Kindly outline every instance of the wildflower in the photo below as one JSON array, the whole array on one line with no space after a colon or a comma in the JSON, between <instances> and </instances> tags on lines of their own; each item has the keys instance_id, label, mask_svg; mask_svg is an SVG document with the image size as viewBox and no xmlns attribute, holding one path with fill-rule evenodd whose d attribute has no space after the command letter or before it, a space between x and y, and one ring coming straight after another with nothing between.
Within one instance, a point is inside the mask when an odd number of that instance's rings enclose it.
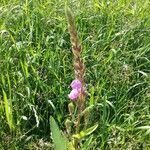
<instances>
[{"instance_id":1,"label":"wildflower","mask_svg":"<svg viewBox=\"0 0 150 150\"><path fill-rule=\"evenodd\" d=\"M80 81L77 79L76 79L72 81L71 85L72 89L75 89L80 90L82 88L82 84L81 81Z\"/></svg>"},{"instance_id":2,"label":"wildflower","mask_svg":"<svg viewBox=\"0 0 150 150\"><path fill-rule=\"evenodd\" d=\"M76 100L77 99L79 95L79 91L77 89L73 89L68 96L71 100Z\"/></svg>"},{"instance_id":3,"label":"wildflower","mask_svg":"<svg viewBox=\"0 0 150 150\"><path fill-rule=\"evenodd\" d=\"M71 100L76 100L79 96L81 93L82 92L84 92L81 81L77 79L76 79L72 81L71 86L72 90L68 96Z\"/></svg>"}]
</instances>

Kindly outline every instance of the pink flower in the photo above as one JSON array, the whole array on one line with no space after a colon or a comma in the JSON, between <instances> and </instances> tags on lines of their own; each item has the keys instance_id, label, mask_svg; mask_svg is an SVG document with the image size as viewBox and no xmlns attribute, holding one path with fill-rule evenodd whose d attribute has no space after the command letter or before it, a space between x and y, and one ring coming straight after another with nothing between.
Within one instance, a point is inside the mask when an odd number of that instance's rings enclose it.
<instances>
[{"instance_id":1,"label":"pink flower","mask_svg":"<svg viewBox=\"0 0 150 150\"><path fill-rule=\"evenodd\" d=\"M75 89L80 90L82 88L82 84L80 80L76 79L72 81L71 85L72 89Z\"/></svg>"},{"instance_id":2,"label":"pink flower","mask_svg":"<svg viewBox=\"0 0 150 150\"><path fill-rule=\"evenodd\" d=\"M73 89L68 96L71 100L76 100L77 99L79 95L79 91L77 89Z\"/></svg>"},{"instance_id":3,"label":"pink flower","mask_svg":"<svg viewBox=\"0 0 150 150\"><path fill-rule=\"evenodd\" d=\"M68 96L71 100L76 100L79 96L81 92L82 88L82 84L80 80L76 79L72 81L71 86L72 90Z\"/></svg>"}]
</instances>

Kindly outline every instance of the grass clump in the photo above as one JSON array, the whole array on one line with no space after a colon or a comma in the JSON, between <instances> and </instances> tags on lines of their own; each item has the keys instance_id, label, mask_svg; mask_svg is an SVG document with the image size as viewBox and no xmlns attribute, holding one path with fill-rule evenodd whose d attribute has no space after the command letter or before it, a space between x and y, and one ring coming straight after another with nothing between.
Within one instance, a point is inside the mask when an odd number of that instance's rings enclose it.
<instances>
[{"instance_id":1,"label":"grass clump","mask_svg":"<svg viewBox=\"0 0 150 150\"><path fill-rule=\"evenodd\" d=\"M87 89L89 93L86 99L86 105L94 107L92 111L88 124L89 128L96 121L99 125L94 134L84 139L80 145L81 149L146 149L150 149L150 129L149 125L150 119L149 105L150 97L150 39L149 35L150 31L150 16L149 14L150 4L148 0L138 0L134 1L130 0L126 1L122 0L110 1L88 1L82 0L79 2L75 1L69 4L76 17L76 23L83 51L82 54L83 60L86 64L86 77ZM1 0L0 13L0 88L0 149L19 149L23 148L30 149L52 149L53 146L50 138L49 117L52 115L58 123L60 128L64 131L64 123L69 114L67 108L69 101L67 96L69 92L69 85L73 77L72 59L71 46L67 29L64 7L65 4L61 1L35 0L33 1ZM8 120L8 116L6 119L6 103L4 100L6 94L8 107L11 107L14 130L10 130L10 126Z\"/></svg>"}]
</instances>

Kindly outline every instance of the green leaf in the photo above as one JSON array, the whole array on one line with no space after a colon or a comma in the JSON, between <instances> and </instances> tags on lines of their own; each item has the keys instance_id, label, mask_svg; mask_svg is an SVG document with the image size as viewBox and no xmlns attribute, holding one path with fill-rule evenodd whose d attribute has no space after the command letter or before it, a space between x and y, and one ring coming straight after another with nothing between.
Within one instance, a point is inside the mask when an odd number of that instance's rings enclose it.
<instances>
[{"instance_id":1,"label":"green leaf","mask_svg":"<svg viewBox=\"0 0 150 150\"><path fill-rule=\"evenodd\" d=\"M93 139L94 141L93 136L93 135L88 138L86 138L86 141L82 144L81 149L83 150L92 149L93 143Z\"/></svg>"},{"instance_id":2,"label":"green leaf","mask_svg":"<svg viewBox=\"0 0 150 150\"><path fill-rule=\"evenodd\" d=\"M85 134L88 135L92 133L97 129L98 125L99 124L97 124L93 126L87 129L86 128Z\"/></svg>"},{"instance_id":3,"label":"green leaf","mask_svg":"<svg viewBox=\"0 0 150 150\"><path fill-rule=\"evenodd\" d=\"M89 135L95 131L97 129L98 125L98 124L95 125L89 128L84 131L82 131L78 134L73 135L73 137L79 139L83 138L88 135Z\"/></svg>"},{"instance_id":4,"label":"green leaf","mask_svg":"<svg viewBox=\"0 0 150 150\"><path fill-rule=\"evenodd\" d=\"M67 146L68 146L68 150L75 150L75 149L72 142L69 142Z\"/></svg>"},{"instance_id":5,"label":"green leaf","mask_svg":"<svg viewBox=\"0 0 150 150\"><path fill-rule=\"evenodd\" d=\"M52 137L54 142L55 150L67 150L67 140L61 133L61 131L60 131L58 126L53 117L51 115L50 120L50 126L52 134Z\"/></svg>"}]
</instances>

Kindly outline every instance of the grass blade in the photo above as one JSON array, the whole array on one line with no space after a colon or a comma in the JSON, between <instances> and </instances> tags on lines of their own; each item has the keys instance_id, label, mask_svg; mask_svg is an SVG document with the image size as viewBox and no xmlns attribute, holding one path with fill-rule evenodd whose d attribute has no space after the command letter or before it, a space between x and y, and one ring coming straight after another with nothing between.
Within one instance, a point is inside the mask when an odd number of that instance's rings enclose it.
<instances>
[{"instance_id":1,"label":"grass blade","mask_svg":"<svg viewBox=\"0 0 150 150\"><path fill-rule=\"evenodd\" d=\"M13 119L12 112L12 106L9 101L8 102L7 96L4 90L2 90L3 94L3 96L5 108L6 119L8 123L9 127L11 131L14 129Z\"/></svg>"}]
</instances>

